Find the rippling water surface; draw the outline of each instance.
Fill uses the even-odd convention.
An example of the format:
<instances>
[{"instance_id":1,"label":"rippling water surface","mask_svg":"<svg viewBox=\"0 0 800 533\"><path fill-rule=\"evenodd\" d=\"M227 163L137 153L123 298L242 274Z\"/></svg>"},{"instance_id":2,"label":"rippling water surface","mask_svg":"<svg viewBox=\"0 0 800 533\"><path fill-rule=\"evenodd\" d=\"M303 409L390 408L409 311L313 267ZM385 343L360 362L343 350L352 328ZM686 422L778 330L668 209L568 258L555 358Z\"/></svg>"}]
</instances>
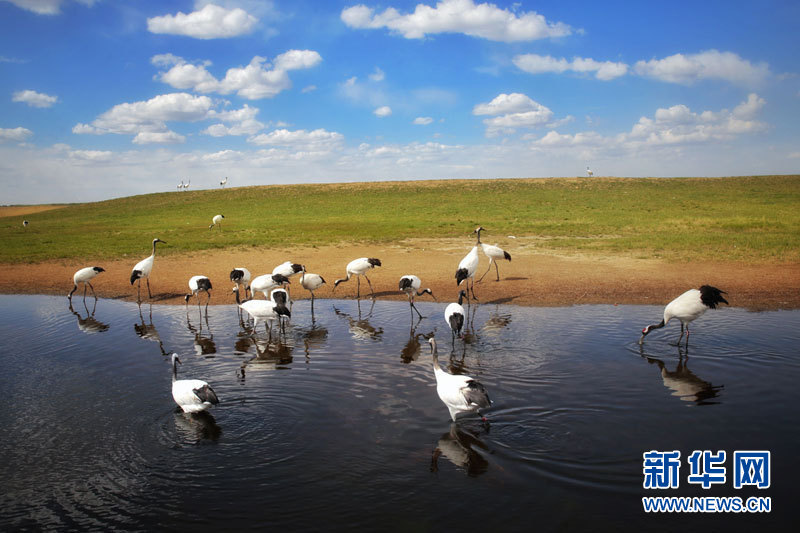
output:
<instances>
[{"instance_id":1,"label":"rippling water surface","mask_svg":"<svg viewBox=\"0 0 800 533\"><path fill-rule=\"evenodd\" d=\"M688 349L671 346L679 331L674 325L649 335L642 349L637 343L640 328L661 318L661 306L579 306L564 308L528 308L498 305L473 306L468 336L453 343L442 314L445 304L417 303L427 318L413 321L406 302L317 300L313 322L308 301L297 302L284 336L274 331L271 343L262 325L255 334L233 306L210 306L206 317L195 307L138 305L126 302L76 299L74 309L61 297L0 296L1 379L0 529L185 529L289 527L293 529L465 529L665 530L689 526L747 530L756 527L789 527L796 490L794 480L800 474L798 406L800 311L752 313L739 309L712 310L694 324ZM734 490L731 483L705 490L687 484L688 466L682 466L679 490L643 490L642 453L651 450L681 450L684 458L694 450L771 450L773 483L767 490ZM452 424L436 393L427 338L436 334L443 367L480 379L495 400L486 424L473 417ZM773 509L769 515L652 515L642 512L642 495L771 496ZM208 416L189 416L177 411L172 399L169 354L175 351L183 360L178 377L206 379L222 401Z\"/></svg>"}]
</instances>

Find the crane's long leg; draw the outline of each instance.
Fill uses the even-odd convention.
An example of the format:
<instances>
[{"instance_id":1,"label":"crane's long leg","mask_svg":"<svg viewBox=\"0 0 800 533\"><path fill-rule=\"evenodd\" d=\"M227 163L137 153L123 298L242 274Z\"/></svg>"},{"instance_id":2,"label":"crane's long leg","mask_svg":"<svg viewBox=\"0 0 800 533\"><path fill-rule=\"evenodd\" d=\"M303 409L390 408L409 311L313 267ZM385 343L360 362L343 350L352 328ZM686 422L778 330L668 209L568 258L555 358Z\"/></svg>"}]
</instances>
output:
<instances>
[{"instance_id":1,"label":"crane's long leg","mask_svg":"<svg viewBox=\"0 0 800 533\"><path fill-rule=\"evenodd\" d=\"M365 273L364 276L368 282L369 287L371 292L371 295L374 299L374 292L372 288L371 283L368 277Z\"/></svg>"},{"instance_id":2,"label":"crane's long leg","mask_svg":"<svg viewBox=\"0 0 800 533\"><path fill-rule=\"evenodd\" d=\"M138 279L137 288L137 300L140 304L141 302L141 278Z\"/></svg>"},{"instance_id":3,"label":"crane's long leg","mask_svg":"<svg viewBox=\"0 0 800 533\"><path fill-rule=\"evenodd\" d=\"M85 302L86 294L86 283L84 283L84 288L83 299Z\"/></svg>"},{"instance_id":4,"label":"crane's long leg","mask_svg":"<svg viewBox=\"0 0 800 533\"><path fill-rule=\"evenodd\" d=\"M684 334L684 325L685 324L681 323L681 330L679 338L677 342L677 345L680 345L682 339Z\"/></svg>"},{"instance_id":5,"label":"crane's long leg","mask_svg":"<svg viewBox=\"0 0 800 533\"><path fill-rule=\"evenodd\" d=\"M491 268L493 260L490 257L490 263L488 268L487 269L487 270L481 277L478 281L480 283L487 273L488 273Z\"/></svg>"},{"instance_id":6,"label":"crane's long leg","mask_svg":"<svg viewBox=\"0 0 800 533\"><path fill-rule=\"evenodd\" d=\"M499 275L498 262L494 262L494 266L495 264L497 278L496 281L500 282Z\"/></svg>"},{"instance_id":7,"label":"crane's long leg","mask_svg":"<svg viewBox=\"0 0 800 533\"><path fill-rule=\"evenodd\" d=\"M471 283L472 298L477 301L478 301L478 299L475 295L474 290L474 278L471 278L472 282ZM469 302L469 299L468 300Z\"/></svg>"},{"instance_id":8,"label":"crane's long leg","mask_svg":"<svg viewBox=\"0 0 800 533\"><path fill-rule=\"evenodd\" d=\"M411 308L415 311L416 311L420 319L424 318L418 310L412 300L411 304ZM412 316L413 318L413 313Z\"/></svg>"},{"instance_id":9,"label":"crane's long leg","mask_svg":"<svg viewBox=\"0 0 800 533\"><path fill-rule=\"evenodd\" d=\"M96 301L97 299L97 297L92 285L92 284L87 282L92 291L92 293L95 298Z\"/></svg>"},{"instance_id":10,"label":"crane's long leg","mask_svg":"<svg viewBox=\"0 0 800 533\"><path fill-rule=\"evenodd\" d=\"M148 295L151 300L152 298L152 296L149 283L149 277L146 278L147 282Z\"/></svg>"}]
</instances>

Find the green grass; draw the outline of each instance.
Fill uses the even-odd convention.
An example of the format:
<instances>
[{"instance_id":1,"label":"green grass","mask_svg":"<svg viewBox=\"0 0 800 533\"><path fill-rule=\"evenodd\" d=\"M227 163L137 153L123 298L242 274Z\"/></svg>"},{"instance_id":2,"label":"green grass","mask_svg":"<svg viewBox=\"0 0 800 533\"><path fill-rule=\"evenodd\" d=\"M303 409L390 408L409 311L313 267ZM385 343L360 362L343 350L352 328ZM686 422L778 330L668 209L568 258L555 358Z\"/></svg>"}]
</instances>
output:
<instances>
[{"instance_id":1,"label":"green grass","mask_svg":"<svg viewBox=\"0 0 800 533\"><path fill-rule=\"evenodd\" d=\"M96 260L143 256L150 248L150 241L156 236L170 243L158 252L166 255L210 249L336 244L344 242L395 243L406 238L463 238L479 224L487 228L486 242L509 235L542 237L534 242L537 249L559 253L612 254L677 261L709 259L758 262L794 262L800 259L800 176L761 176L728 178L632 178L469 180L249 187L220 190L159 193L84 204L28 215L31 226L23 230L20 216L0 218L3 245L0 249L0 262L13 263L60 259L89 258ZM222 232L209 230L210 218L219 212L225 215Z\"/></svg>"}]
</instances>

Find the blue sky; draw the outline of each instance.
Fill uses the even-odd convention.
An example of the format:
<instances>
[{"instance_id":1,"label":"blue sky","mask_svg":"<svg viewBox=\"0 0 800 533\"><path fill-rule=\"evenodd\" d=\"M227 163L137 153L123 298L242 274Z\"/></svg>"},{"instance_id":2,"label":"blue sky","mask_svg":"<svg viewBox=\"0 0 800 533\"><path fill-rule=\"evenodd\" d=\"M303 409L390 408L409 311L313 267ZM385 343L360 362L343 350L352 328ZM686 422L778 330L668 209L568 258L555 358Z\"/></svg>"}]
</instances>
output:
<instances>
[{"instance_id":1,"label":"blue sky","mask_svg":"<svg viewBox=\"0 0 800 533\"><path fill-rule=\"evenodd\" d=\"M214 188L227 175L228 186L407 179L585 176L588 165L596 176L709 176L800 173L800 70L798 66L800 2L687 2L483 2L479 0L371 1L219 1L0 0L0 179L3 204L87 201L176 189L178 182L191 180L191 188Z\"/></svg>"}]
</instances>

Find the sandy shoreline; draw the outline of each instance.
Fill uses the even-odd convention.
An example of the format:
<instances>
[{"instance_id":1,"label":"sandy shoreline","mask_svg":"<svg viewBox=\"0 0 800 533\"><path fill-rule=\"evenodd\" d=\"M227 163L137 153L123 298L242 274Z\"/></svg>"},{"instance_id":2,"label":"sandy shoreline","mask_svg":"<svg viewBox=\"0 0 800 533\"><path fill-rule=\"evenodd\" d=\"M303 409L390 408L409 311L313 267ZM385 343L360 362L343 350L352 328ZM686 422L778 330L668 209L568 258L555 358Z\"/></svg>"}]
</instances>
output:
<instances>
[{"instance_id":1,"label":"sandy shoreline","mask_svg":"<svg viewBox=\"0 0 800 533\"><path fill-rule=\"evenodd\" d=\"M496 282L494 268L475 289L481 303L502 303L531 306L557 306L579 304L664 304L687 289L710 284L727 291L730 305L755 310L800 309L800 264L758 265L713 262L682 264L667 263L658 260L611 257L565 257L542 253L525 246L507 246L513 261L500 264L500 282ZM190 276L201 274L209 277L213 285L211 304L233 304L229 274L233 267L245 266L255 275L271 272L273 267L287 260L305 264L308 270L323 276L328 283L315 293L318 298L353 298L356 291L356 281L342 284L333 294L333 280L345 277L344 267L350 260L364 256L381 258L383 266L369 273L377 298L400 300L407 298L397 290L400 276L413 273L422 279L423 287L430 287L440 302L450 302L458 296L454 275L458 262L471 248L462 241L419 241L393 246L364 246L355 244L312 248L225 250L173 256L157 255L151 278L154 303L181 304ZM96 264L106 269L93 283L100 298L136 300L136 288L129 284L131 268L141 258L87 263L56 261L33 264L5 264L0 269L0 294L67 294L72 287L72 274L80 268ZM298 276L290 288L294 299L309 298L309 293L300 287ZM488 268L488 259L482 254L477 278ZM362 296L369 292L362 279Z\"/></svg>"}]
</instances>

